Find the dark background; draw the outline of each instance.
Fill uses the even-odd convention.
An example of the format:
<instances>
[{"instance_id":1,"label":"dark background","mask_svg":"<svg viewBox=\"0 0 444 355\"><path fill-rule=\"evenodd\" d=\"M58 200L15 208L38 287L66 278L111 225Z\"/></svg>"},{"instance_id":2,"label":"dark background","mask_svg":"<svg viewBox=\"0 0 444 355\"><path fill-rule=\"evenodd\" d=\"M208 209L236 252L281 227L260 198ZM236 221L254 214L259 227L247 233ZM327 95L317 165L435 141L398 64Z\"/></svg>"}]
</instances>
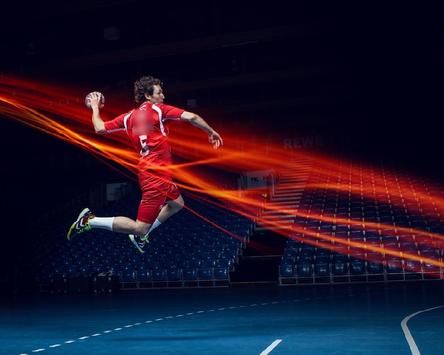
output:
<instances>
[{"instance_id":1,"label":"dark background","mask_svg":"<svg viewBox=\"0 0 444 355\"><path fill-rule=\"evenodd\" d=\"M425 176L443 181L441 119L443 26L439 7L407 6L402 3L389 5L321 4L289 6L289 2L268 2L192 1L188 2L104 1L93 2L80 0L69 4L53 1L9 4L4 10L0 27L1 73L19 75L44 82L89 88L119 94L132 106L132 83L139 75L150 74L163 79L168 103L187 108L190 99L196 100L196 107L188 108L207 118L214 127L243 125L254 131L260 126L260 134L277 140L306 135L321 135L325 153L373 163L383 161L385 165L415 175ZM2 236L2 260L7 265L6 274L16 270L11 265L24 262L20 257L28 247L30 238L38 238L39 231L31 228L32 224L44 211L57 208L62 202L97 184L125 179L101 162L74 147L12 122L0 119L2 162L1 166Z\"/></svg>"}]
</instances>

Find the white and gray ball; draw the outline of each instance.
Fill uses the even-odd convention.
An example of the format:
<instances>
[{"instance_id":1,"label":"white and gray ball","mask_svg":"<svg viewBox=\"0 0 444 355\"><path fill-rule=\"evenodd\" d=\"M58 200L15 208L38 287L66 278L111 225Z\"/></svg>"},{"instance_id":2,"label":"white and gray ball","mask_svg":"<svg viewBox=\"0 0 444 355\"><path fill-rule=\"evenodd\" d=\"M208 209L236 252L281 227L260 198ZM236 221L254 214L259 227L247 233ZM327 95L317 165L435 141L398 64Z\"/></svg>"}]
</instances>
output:
<instances>
[{"instance_id":1,"label":"white and gray ball","mask_svg":"<svg viewBox=\"0 0 444 355\"><path fill-rule=\"evenodd\" d=\"M91 108L91 97L93 93L94 92L92 92L87 95L86 94L85 101L85 105L89 108ZM99 92L96 93L98 93L100 98L99 103L99 108L105 107L104 106L105 102L105 98L103 94Z\"/></svg>"}]
</instances>

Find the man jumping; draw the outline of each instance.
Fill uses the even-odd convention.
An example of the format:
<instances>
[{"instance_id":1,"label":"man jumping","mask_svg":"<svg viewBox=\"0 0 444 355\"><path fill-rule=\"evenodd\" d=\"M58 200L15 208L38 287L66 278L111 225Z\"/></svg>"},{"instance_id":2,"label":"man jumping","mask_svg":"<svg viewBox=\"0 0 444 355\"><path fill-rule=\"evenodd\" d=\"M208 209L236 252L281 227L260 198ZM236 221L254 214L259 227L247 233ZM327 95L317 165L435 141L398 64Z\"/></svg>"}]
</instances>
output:
<instances>
[{"instance_id":1,"label":"man jumping","mask_svg":"<svg viewBox=\"0 0 444 355\"><path fill-rule=\"evenodd\" d=\"M131 241L141 253L151 232L170 217L182 209L184 205L184 201L177 186L172 182L172 174L166 167L171 164L171 150L168 142L165 124L166 120L175 120L186 121L206 132L210 143L216 149L223 145L223 141L220 135L207 124L205 120L198 115L173 106L163 104L165 97L160 80L151 76L144 76L135 82L134 87L135 100L141 106L106 122L101 119L99 109L101 95L97 92L92 93L90 102L92 111L92 121L96 134L106 134L123 130L127 133L132 145L140 155L138 166L138 179L142 194L136 221L124 216L109 217L96 217L87 207L82 211L67 233L67 239L70 240L76 235L95 228L104 229L115 232L128 234Z\"/></svg>"}]
</instances>

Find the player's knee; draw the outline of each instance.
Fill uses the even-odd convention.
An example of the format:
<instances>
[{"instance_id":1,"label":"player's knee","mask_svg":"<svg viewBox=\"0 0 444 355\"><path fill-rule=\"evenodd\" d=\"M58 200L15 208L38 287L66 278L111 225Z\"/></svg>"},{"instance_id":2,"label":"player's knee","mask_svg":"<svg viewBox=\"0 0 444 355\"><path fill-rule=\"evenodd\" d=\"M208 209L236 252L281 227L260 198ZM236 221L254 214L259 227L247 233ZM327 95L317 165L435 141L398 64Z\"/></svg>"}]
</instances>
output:
<instances>
[{"instance_id":1,"label":"player's knee","mask_svg":"<svg viewBox=\"0 0 444 355\"><path fill-rule=\"evenodd\" d=\"M181 210L184 206L184 202L182 198L177 198L179 199L173 200L168 202L168 205L171 211L175 213L176 213Z\"/></svg>"},{"instance_id":2,"label":"player's knee","mask_svg":"<svg viewBox=\"0 0 444 355\"><path fill-rule=\"evenodd\" d=\"M138 235L144 235L148 232L150 225L145 223L137 223L136 229L135 233Z\"/></svg>"},{"instance_id":3,"label":"player's knee","mask_svg":"<svg viewBox=\"0 0 444 355\"><path fill-rule=\"evenodd\" d=\"M185 203L183 199L182 199L178 201L177 202L177 211L179 211L184 207Z\"/></svg>"}]
</instances>

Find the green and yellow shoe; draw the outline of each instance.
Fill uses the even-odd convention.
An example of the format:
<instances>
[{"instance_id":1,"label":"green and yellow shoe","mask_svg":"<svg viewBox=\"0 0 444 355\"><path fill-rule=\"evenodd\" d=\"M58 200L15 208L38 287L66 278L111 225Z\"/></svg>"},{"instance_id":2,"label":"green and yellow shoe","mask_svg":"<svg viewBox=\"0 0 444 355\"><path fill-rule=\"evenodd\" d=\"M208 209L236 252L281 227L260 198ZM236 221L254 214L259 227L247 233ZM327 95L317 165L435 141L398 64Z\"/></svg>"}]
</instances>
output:
<instances>
[{"instance_id":1,"label":"green and yellow shoe","mask_svg":"<svg viewBox=\"0 0 444 355\"><path fill-rule=\"evenodd\" d=\"M144 236L142 236L130 234L128 236L133 245L134 245L139 252L143 254L144 252L144 250L143 249L146 243L149 243L149 235L147 234Z\"/></svg>"},{"instance_id":2,"label":"green and yellow shoe","mask_svg":"<svg viewBox=\"0 0 444 355\"><path fill-rule=\"evenodd\" d=\"M67 234L67 239L70 240L75 236L84 232L91 230L92 228L88 221L89 221L89 219L94 217L94 216L91 211L87 208L86 208L82 210L77 219L71 226Z\"/></svg>"}]
</instances>

